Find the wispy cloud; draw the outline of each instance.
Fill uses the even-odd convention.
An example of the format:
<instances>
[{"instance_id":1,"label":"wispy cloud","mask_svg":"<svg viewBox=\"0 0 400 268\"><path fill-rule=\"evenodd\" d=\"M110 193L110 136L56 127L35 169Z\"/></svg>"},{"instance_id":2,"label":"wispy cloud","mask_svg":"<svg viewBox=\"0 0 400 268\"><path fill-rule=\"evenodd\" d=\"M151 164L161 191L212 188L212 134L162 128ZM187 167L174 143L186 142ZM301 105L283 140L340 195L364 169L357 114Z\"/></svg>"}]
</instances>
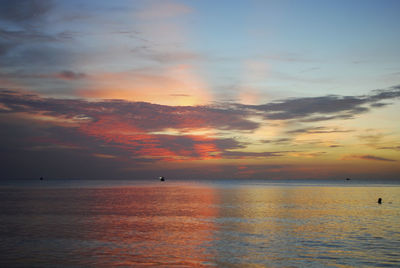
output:
<instances>
[{"instance_id":1,"label":"wispy cloud","mask_svg":"<svg viewBox=\"0 0 400 268\"><path fill-rule=\"evenodd\" d=\"M292 130L287 131L286 133L289 134L319 134L338 133L345 133L354 131L352 130L344 130L337 128L318 127L307 127L309 128L304 128Z\"/></svg>"},{"instance_id":2,"label":"wispy cloud","mask_svg":"<svg viewBox=\"0 0 400 268\"><path fill-rule=\"evenodd\" d=\"M400 145L396 146L386 146L380 147L377 149L387 150L391 150L400 151Z\"/></svg>"},{"instance_id":3,"label":"wispy cloud","mask_svg":"<svg viewBox=\"0 0 400 268\"><path fill-rule=\"evenodd\" d=\"M79 79L87 77L86 76L86 74L81 72L76 72L69 70L65 70L55 74L54 73L54 77L67 80L75 80Z\"/></svg>"},{"instance_id":4,"label":"wispy cloud","mask_svg":"<svg viewBox=\"0 0 400 268\"><path fill-rule=\"evenodd\" d=\"M278 157L283 156L290 152L294 152L292 151L281 151L261 152L254 152L236 151L225 151L222 155L222 157L227 158L231 158L235 159L240 158L238 159L253 158L265 158Z\"/></svg>"},{"instance_id":5,"label":"wispy cloud","mask_svg":"<svg viewBox=\"0 0 400 268\"><path fill-rule=\"evenodd\" d=\"M44 1L32 0L15 1L9 0L5 0L1 2L0 9L0 22L2 21L5 23L0 25L0 44L8 45L9 50L24 44L28 41L31 42L39 42L54 41L55 37L46 34L40 30L46 16L52 7L53 6L52 1L42 0Z\"/></svg>"},{"instance_id":6,"label":"wispy cloud","mask_svg":"<svg viewBox=\"0 0 400 268\"><path fill-rule=\"evenodd\" d=\"M371 155L346 155L341 158L341 160L345 160L358 159L364 160L381 161L394 162L397 160L382 157Z\"/></svg>"}]
</instances>

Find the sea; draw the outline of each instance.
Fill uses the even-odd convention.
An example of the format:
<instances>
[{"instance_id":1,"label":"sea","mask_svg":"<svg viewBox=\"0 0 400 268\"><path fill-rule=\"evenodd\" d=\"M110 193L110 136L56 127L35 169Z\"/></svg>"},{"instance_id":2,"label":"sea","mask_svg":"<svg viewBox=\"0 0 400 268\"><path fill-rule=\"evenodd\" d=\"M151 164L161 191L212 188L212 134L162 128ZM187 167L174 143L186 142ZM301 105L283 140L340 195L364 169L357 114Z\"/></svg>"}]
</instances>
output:
<instances>
[{"instance_id":1,"label":"sea","mask_svg":"<svg viewBox=\"0 0 400 268\"><path fill-rule=\"evenodd\" d=\"M251 180L216 180L180 181L167 179L164 183L157 180L138 181L122 180L37 180L0 180L0 267L400 267L400 184L396 182L320 181L314 180L273 181ZM376 201L382 197L381 205Z\"/></svg>"}]
</instances>

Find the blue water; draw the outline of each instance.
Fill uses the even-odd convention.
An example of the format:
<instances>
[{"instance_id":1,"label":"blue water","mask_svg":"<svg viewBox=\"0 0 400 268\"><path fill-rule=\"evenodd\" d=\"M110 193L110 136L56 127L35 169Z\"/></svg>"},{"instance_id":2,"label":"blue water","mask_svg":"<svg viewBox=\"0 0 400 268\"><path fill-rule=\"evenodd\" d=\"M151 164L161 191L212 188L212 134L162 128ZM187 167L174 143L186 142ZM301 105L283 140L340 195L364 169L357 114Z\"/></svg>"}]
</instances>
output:
<instances>
[{"instance_id":1,"label":"blue water","mask_svg":"<svg viewBox=\"0 0 400 268\"><path fill-rule=\"evenodd\" d=\"M400 267L400 186L394 183L295 181L205 181L201 182L187 181L148 182L136 181L25 180L0 182L0 267L130 267L135 266L190 267L195 266L244 267ZM383 200L381 206L376 202L380 196Z\"/></svg>"}]
</instances>

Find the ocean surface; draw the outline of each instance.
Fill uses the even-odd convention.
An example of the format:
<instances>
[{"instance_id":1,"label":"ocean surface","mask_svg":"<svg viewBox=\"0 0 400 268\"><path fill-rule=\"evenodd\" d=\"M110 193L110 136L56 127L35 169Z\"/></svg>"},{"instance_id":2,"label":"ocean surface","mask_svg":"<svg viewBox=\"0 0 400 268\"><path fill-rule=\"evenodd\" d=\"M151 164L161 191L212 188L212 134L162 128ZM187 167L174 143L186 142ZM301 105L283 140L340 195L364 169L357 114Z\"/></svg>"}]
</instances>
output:
<instances>
[{"instance_id":1,"label":"ocean surface","mask_svg":"<svg viewBox=\"0 0 400 268\"><path fill-rule=\"evenodd\" d=\"M169 181L163 182L125 181L35 180L19 181L0 181L0 267L141 267L145 266L178 267L387 267L400 267L400 185L388 183L328 182L308 181L283 182L263 181ZM379 197L383 199L382 205L377 203Z\"/></svg>"}]
</instances>

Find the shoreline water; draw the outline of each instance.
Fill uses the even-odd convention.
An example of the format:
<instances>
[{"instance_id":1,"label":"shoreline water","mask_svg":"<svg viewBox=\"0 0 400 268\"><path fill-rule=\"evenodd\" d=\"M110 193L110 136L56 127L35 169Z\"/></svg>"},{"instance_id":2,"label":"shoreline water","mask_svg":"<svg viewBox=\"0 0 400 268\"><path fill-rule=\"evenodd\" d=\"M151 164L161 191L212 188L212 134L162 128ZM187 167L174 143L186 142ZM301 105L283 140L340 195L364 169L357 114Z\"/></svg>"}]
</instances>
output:
<instances>
[{"instance_id":1,"label":"shoreline water","mask_svg":"<svg viewBox=\"0 0 400 268\"><path fill-rule=\"evenodd\" d=\"M400 186L338 183L332 184L271 182L195 181L126 181L39 180L24 182L0 183L0 267L108 267L113 266L132 267L146 265L167 267L250 266L285 267L347 267L374 266L399 267L400 227ZM382 204L377 203L378 197L382 197Z\"/></svg>"}]
</instances>

